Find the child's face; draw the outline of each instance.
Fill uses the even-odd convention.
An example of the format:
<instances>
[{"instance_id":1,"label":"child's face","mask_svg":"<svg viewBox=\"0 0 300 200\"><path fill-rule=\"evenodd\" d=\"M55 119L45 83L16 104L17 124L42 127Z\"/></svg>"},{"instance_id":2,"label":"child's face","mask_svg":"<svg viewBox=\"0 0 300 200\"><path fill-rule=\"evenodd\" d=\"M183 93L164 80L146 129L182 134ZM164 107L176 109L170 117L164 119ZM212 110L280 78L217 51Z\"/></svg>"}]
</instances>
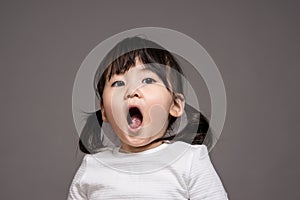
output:
<instances>
[{"instance_id":1,"label":"child's face","mask_svg":"<svg viewBox=\"0 0 300 200\"><path fill-rule=\"evenodd\" d=\"M174 99L171 93L162 82L158 75L145 67L145 65L137 60L136 65L123 74L113 75L110 80L106 80L105 86L103 92L103 104L101 104L101 109L103 120L110 123L111 126L120 139L122 144L122 148L127 147L135 148L147 145L152 141L163 136L167 129L169 122L170 115L176 117L181 116L184 106L184 100L180 99Z\"/></svg>"}]
</instances>

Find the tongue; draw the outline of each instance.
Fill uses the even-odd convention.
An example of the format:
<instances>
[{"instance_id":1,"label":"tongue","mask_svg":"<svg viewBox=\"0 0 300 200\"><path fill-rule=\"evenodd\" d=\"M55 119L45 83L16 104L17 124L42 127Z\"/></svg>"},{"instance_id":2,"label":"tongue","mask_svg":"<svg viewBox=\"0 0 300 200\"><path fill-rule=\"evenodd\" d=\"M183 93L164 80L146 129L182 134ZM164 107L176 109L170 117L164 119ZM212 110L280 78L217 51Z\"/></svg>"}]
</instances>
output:
<instances>
[{"instance_id":1,"label":"tongue","mask_svg":"<svg viewBox=\"0 0 300 200\"><path fill-rule=\"evenodd\" d=\"M140 117L137 115L133 115L135 116L131 116L131 124L130 122L129 126L134 129L139 127L141 124L142 123Z\"/></svg>"}]
</instances>

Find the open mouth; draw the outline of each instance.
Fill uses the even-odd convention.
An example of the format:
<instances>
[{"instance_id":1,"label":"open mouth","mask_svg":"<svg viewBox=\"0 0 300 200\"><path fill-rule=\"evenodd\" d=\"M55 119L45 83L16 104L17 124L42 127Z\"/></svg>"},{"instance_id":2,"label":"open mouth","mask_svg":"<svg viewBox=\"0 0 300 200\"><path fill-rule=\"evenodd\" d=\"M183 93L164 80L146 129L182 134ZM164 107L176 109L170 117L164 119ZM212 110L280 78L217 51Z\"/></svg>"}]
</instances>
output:
<instances>
[{"instance_id":1,"label":"open mouth","mask_svg":"<svg viewBox=\"0 0 300 200\"><path fill-rule=\"evenodd\" d=\"M127 116L127 120L128 124L131 129L139 129L137 128L141 127L143 121L143 117L141 112L140 111L137 107L131 107L133 108L129 108L129 111Z\"/></svg>"}]
</instances>

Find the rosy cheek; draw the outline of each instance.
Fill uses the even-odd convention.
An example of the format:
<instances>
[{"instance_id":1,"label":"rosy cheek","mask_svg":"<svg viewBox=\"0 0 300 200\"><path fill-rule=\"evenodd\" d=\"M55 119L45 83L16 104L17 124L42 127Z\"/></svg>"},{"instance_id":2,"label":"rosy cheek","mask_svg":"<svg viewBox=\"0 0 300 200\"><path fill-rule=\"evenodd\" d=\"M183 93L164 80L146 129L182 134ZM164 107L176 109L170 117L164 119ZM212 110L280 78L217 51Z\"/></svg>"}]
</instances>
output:
<instances>
[{"instance_id":1,"label":"rosy cheek","mask_svg":"<svg viewBox=\"0 0 300 200\"><path fill-rule=\"evenodd\" d=\"M167 98L165 96L161 95L154 95L156 96L151 97L153 96L150 96L149 100L151 103L152 104L160 104L165 100L162 98Z\"/></svg>"},{"instance_id":2,"label":"rosy cheek","mask_svg":"<svg viewBox=\"0 0 300 200\"><path fill-rule=\"evenodd\" d=\"M169 107L168 106L172 101L172 99L171 94L170 96L168 92L155 91L157 92L153 91L152 94L149 95L147 99L147 103L149 103L149 105L154 105L159 104L165 107ZM153 93L156 93L154 96Z\"/></svg>"},{"instance_id":3,"label":"rosy cheek","mask_svg":"<svg viewBox=\"0 0 300 200\"><path fill-rule=\"evenodd\" d=\"M121 123L125 117L123 116L125 115L123 111L124 109L124 102L122 94L117 92L113 92L115 93L110 93L109 97L105 100L107 100L107 109L109 112L108 114L111 120L115 121L117 123Z\"/></svg>"},{"instance_id":4,"label":"rosy cheek","mask_svg":"<svg viewBox=\"0 0 300 200\"><path fill-rule=\"evenodd\" d=\"M110 104L112 108L112 109L119 108L121 104L125 101L124 100L122 92L119 92L117 91L110 94Z\"/></svg>"},{"instance_id":5,"label":"rosy cheek","mask_svg":"<svg viewBox=\"0 0 300 200\"><path fill-rule=\"evenodd\" d=\"M164 96L160 98L154 98L150 100L148 110L147 116L148 114L149 118L149 119L152 124L154 124L156 125L152 127L152 129L155 128L155 130L151 130L155 133L161 132L164 127L165 127L166 123L168 123L168 119L170 110L171 103L171 99L167 100L168 96ZM162 98L166 98L164 99L162 101Z\"/></svg>"},{"instance_id":6,"label":"rosy cheek","mask_svg":"<svg viewBox=\"0 0 300 200\"><path fill-rule=\"evenodd\" d=\"M149 137L154 136L158 134L163 133L165 132L166 126L168 122L168 114L166 111L165 107L160 104L154 104L150 105L147 106L149 106L145 114L143 124L143 134L139 136L143 138L145 137Z\"/></svg>"}]
</instances>

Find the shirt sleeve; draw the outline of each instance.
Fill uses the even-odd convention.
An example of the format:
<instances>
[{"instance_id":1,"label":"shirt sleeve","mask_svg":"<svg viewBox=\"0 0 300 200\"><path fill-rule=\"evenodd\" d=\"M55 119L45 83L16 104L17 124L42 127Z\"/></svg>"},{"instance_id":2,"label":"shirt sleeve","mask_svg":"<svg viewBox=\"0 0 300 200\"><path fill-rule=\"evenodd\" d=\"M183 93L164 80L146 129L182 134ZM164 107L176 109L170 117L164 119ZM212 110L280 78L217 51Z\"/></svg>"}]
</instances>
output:
<instances>
[{"instance_id":1,"label":"shirt sleeve","mask_svg":"<svg viewBox=\"0 0 300 200\"><path fill-rule=\"evenodd\" d=\"M211 162L207 149L205 145L194 146L193 153L194 153L190 170L190 177L188 185L190 200L228 200L227 194L218 175L217 174Z\"/></svg>"},{"instance_id":2,"label":"shirt sleeve","mask_svg":"<svg viewBox=\"0 0 300 200\"><path fill-rule=\"evenodd\" d=\"M83 160L81 164L74 177L70 187L68 196L67 200L88 200L86 193L86 188L83 187L81 183L81 181L85 172L86 169L87 155L83 158Z\"/></svg>"}]
</instances>

